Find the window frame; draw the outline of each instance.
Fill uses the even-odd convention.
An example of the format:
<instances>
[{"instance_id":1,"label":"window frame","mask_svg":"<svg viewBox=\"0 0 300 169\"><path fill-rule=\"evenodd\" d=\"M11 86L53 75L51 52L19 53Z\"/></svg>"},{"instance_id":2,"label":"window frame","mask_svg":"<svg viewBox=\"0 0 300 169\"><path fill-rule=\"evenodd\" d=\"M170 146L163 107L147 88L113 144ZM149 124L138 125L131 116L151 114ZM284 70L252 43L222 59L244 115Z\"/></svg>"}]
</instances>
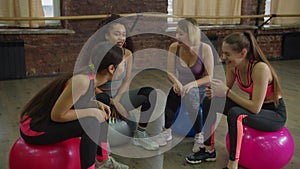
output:
<instances>
[{"instance_id":1,"label":"window frame","mask_svg":"<svg viewBox=\"0 0 300 169\"><path fill-rule=\"evenodd\" d=\"M265 0L265 9L264 13L265 15L269 15L270 13L272 0ZM264 17L264 22L269 21L265 24L268 25L269 25L270 22L269 17Z\"/></svg>"},{"instance_id":2,"label":"window frame","mask_svg":"<svg viewBox=\"0 0 300 169\"><path fill-rule=\"evenodd\" d=\"M169 18L168 16L167 22L168 24L172 25L176 24L175 25L179 22L178 21L182 19L183 18L180 18L172 17L173 13L173 0L167 0L167 15L171 16ZM220 25L240 25L238 24L208 24L209 26ZM242 6L241 9L242 11Z\"/></svg>"},{"instance_id":3,"label":"window frame","mask_svg":"<svg viewBox=\"0 0 300 169\"><path fill-rule=\"evenodd\" d=\"M269 15L270 13L272 0L265 0L265 9L264 13L265 15ZM173 14L173 8L172 10L173 6L172 7L173 3L173 0L168 0L167 13L170 16L174 15ZM168 17L167 22L168 20L168 24L177 24L177 22L176 18L172 17ZM270 17L264 17L264 22L266 22L269 18ZM270 19L269 21L264 25L269 25L270 23ZM268 2L268 6L267 4Z\"/></svg>"},{"instance_id":4,"label":"window frame","mask_svg":"<svg viewBox=\"0 0 300 169\"><path fill-rule=\"evenodd\" d=\"M60 5L60 0L52 0L53 4L53 17L56 17L61 16ZM61 26L61 21L59 20L45 20L45 25L48 26Z\"/></svg>"}]
</instances>

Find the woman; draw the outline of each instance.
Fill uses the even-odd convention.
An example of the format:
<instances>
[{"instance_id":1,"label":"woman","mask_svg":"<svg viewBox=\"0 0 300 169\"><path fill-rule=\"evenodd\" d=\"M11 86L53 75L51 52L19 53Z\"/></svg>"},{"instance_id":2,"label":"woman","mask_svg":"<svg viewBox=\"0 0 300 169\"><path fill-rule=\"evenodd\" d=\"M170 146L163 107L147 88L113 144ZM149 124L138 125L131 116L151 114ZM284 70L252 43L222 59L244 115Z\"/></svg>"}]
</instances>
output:
<instances>
[{"instance_id":1,"label":"woman","mask_svg":"<svg viewBox=\"0 0 300 169\"><path fill-rule=\"evenodd\" d=\"M201 42L201 33L196 21L196 20L189 18L179 21L176 30L176 37L178 41L171 44L169 48L168 67L168 77L173 86L169 92L165 109L165 125L163 131L158 139L158 142L166 142L172 140L171 127L177 110L182 101L188 111L191 119L194 123L193 126L196 134L195 137L195 141L192 150L194 152L198 152L203 145L203 136L201 132L202 128L201 122L201 118L199 114L199 107L205 95L205 88L211 81L213 74L214 65L212 49L208 44ZM176 76L177 72L179 76Z\"/></svg>"},{"instance_id":2,"label":"woman","mask_svg":"<svg viewBox=\"0 0 300 169\"><path fill-rule=\"evenodd\" d=\"M79 68L73 72L63 74L46 86L33 97L25 106L21 114L21 121L20 128L21 136L28 144L43 145L52 144L72 138L76 137L80 137L80 161L82 169L94 169L96 160L99 167L107 165L115 162L112 158L108 158L106 143L106 135L99 132L102 128L107 126L105 124L111 113L109 107L109 97L104 94L97 101L94 96L94 87L102 84L111 79L118 66L122 60L122 50L118 47L108 43L97 44L91 54L91 59L85 59L90 61L85 66ZM126 165L117 168L128 168ZM96 71L94 65L99 68ZM99 146L103 147L101 150Z\"/></svg>"},{"instance_id":3,"label":"woman","mask_svg":"<svg viewBox=\"0 0 300 169\"><path fill-rule=\"evenodd\" d=\"M186 158L187 161L193 163L199 163L202 161L214 161L217 159L213 143L213 132L211 126L215 123L216 117L216 112L223 112L227 117L230 141L230 148L229 161L226 168L233 169L237 169L243 132L243 125L248 126L257 130L268 132L278 131L283 127L286 121L286 111L284 102L282 96L282 92L277 75L269 62L259 47L255 38L251 32L239 32L228 35L224 40L222 46L222 58L226 63L226 84L219 80L213 79L211 84L211 88L207 88L207 96L203 103L203 113L205 121L205 133L204 131L206 150L202 149L200 152ZM239 89L249 94L249 98L244 97L231 89L236 80ZM226 97L225 107L218 106L218 101L220 101ZM210 108L210 103L215 99L216 102Z\"/></svg>"},{"instance_id":4,"label":"woman","mask_svg":"<svg viewBox=\"0 0 300 169\"><path fill-rule=\"evenodd\" d=\"M109 94L111 98L110 102L112 106L112 111L113 117L123 119L127 121L132 128L134 132L133 144L144 148L148 150L157 150L160 146L149 137L146 130L148 123L153 111L155 103L150 103L150 93L152 98L156 98L156 94L154 89L150 87L143 87L139 89L129 90L129 87L132 69L132 54L130 50L124 47L126 39L126 30L125 25L118 20L119 16L117 15L113 15L110 17L105 19L102 24L105 24L103 28L104 30L104 39L117 45L123 52L123 59L116 74L113 79L104 84L98 86L97 93L105 93ZM136 126L133 121L136 121L126 113L141 106L140 120L139 118L137 129L133 126Z\"/></svg>"}]
</instances>

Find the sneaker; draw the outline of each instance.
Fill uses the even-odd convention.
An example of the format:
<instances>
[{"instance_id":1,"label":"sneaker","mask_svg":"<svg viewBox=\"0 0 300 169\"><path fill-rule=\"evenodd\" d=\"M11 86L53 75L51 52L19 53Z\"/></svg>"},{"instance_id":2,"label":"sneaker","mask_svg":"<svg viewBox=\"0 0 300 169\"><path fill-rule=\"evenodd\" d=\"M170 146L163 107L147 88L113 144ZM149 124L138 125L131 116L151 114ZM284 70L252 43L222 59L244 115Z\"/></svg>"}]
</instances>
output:
<instances>
[{"instance_id":1,"label":"sneaker","mask_svg":"<svg viewBox=\"0 0 300 169\"><path fill-rule=\"evenodd\" d=\"M148 135L145 131L141 131L137 130L136 131L134 135L133 142L134 145L143 147L144 148L148 150L155 150L159 149L159 145L151 139L150 139Z\"/></svg>"},{"instance_id":2,"label":"sneaker","mask_svg":"<svg viewBox=\"0 0 300 169\"><path fill-rule=\"evenodd\" d=\"M166 146L167 145L167 141L166 140L162 135L161 133L157 135L158 136L153 137L153 141L154 141L160 146Z\"/></svg>"},{"instance_id":3,"label":"sneaker","mask_svg":"<svg viewBox=\"0 0 300 169\"><path fill-rule=\"evenodd\" d=\"M128 169L130 168L126 165L116 161L113 157L109 156L108 159L102 162L100 162L96 160L96 169Z\"/></svg>"},{"instance_id":4,"label":"sneaker","mask_svg":"<svg viewBox=\"0 0 300 169\"><path fill-rule=\"evenodd\" d=\"M200 151L196 153L194 153L194 154L187 157L186 156L186 161L191 164L197 164L202 162L205 161L209 162L216 161L216 150L214 149L211 153L206 150L204 149L206 148L200 148Z\"/></svg>"},{"instance_id":5,"label":"sneaker","mask_svg":"<svg viewBox=\"0 0 300 169\"><path fill-rule=\"evenodd\" d=\"M167 142L172 140L172 138L171 129L167 129L169 130L165 130L158 135L154 137L154 141L157 143L158 143L159 146L163 146L167 145Z\"/></svg>"},{"instance_id":6,"label":"sneaker","mask_svg":"<svg viewBox=\"0 0 300 169\"><path fill-rule=\"evenodd\" d=\"M170 129L166 129L161 133L163 137L164 137L166 141L171 141L172 139L172 130Z\"/></svg>"},{"instance_id":7,"label":"sneaker","mask_svg":"<svg viewBox=\"0 0 300 169\"><path fill-rule=\"evenodd\" d=\"M199 133L195 135L193 149L192 147L192 152L195 153L200 151L200 148L204 148L205 147L204 144L204 138L203 133Z\"/></svg>"}]
</instances>

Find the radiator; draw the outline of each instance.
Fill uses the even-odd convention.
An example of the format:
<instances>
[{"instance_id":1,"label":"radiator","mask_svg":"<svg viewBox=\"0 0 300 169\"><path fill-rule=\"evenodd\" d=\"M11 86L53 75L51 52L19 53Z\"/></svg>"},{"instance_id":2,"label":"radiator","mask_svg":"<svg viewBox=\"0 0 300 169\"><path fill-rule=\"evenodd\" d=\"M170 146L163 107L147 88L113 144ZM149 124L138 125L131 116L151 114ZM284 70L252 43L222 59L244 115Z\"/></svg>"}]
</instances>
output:
<instances>
[{"instance_id":1,"label":"radiator","mask_svg":"<svg viewBox=\"0 0 300 169\"><path fill-rule=\"evenodd\" d=\"M25 78L26 74L25 62L25 58L24 41L22 40L15 40L11 41L0 41L0 80L15 79Z\"/></svg>"},{"instance_id":2,"label":"radiator","mask_svg":"<svg viewBox=\"0 0 300 169\"><path fill-rule=\"evenodd\" d=\"M300 59L300 50L299 46L300 40L300 32L293 32L291 33L287 33L283 35L282 44L282 55L284 59Z\"/></svg>"}]
</instances>

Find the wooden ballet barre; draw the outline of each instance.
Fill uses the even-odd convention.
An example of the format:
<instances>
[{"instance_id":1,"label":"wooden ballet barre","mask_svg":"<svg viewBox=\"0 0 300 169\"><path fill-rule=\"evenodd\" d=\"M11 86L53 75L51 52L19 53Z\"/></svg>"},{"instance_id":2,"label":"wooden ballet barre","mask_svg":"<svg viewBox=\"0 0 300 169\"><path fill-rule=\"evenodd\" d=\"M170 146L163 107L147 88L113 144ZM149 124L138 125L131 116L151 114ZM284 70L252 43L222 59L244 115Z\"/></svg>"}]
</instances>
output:
<instances>
[{"instance_id":1,"label":"wooden ballet barre","mask_svg":"<svg viewBox=\"0 0 300 169\"><path fill-rule=\"evenodd\" d=\"M274 14L271 16L276 17L300 17L300 14Z\"/></svg>"},{"instance_id":2,"label":"wooden ballet barre","mask_svg":"<svg viewBox=\"0 0 300 169\"><path fill-rule=\"evenodd\" d=\"M111 16L111 14L104 14L102 15L90 15L72 16L66 16L48 17L0 17L0 21L23 21L44 20L76 20L93 19L98 19L105 18ZM139 13L136 13L132 14L118 14L123 17L134 16L146 16L163 17L172 17L171 15L165 14L151 14Z\"/></svg>"},{"instance_id":3,"label":"wooden ballet barre","mask_svg":"<svg viewBox=\"0 0 300 169\"><path fill-rule=\"evenodd\" d=\"M181 18L185 18L189 17L197 19L229 19L248 18L255 18L274 17L300 17L300 14L280 14L260 15L252 15L232 16L204 16L184 15L180 16L164 14L146 13L134 13L130 14L118 14L123 17L134 16L140 16L159 17L168 17ZM71 16L67 16L47 17L0 17L0 21L25 21L44 20L77 20L94 19L98 19L105 18L111 16L111 14L103 14L101 15L91 15Z\"/></svg>"},{"instance_id":4,"label":"wooden ballet barre","mask_svg":"<svg viewBox=\"0 0 300 169\"><path fill-rule=\"evenodd\" d=\"M66 16L50 17L0 17L0 20L3 21L23 21L28 20L26 21L41 20L77 20L92 19L96 19L109 17L111 15L82 15L80 16Z\"/></svg>"},{"instance_id":5,"label":"wooden ballet barre","mask_svg":"<svg viewBox=\"0 0 300 169\"><path fill-rule=\"evenodd\" d=\"M180 16L184 18L191 17L197 19L232 19L247 18L259 18L270 17L273 15L250 15L234 16L198 16L186 15L182 15L184 16Z\"/></svg>"}]
</instances>

